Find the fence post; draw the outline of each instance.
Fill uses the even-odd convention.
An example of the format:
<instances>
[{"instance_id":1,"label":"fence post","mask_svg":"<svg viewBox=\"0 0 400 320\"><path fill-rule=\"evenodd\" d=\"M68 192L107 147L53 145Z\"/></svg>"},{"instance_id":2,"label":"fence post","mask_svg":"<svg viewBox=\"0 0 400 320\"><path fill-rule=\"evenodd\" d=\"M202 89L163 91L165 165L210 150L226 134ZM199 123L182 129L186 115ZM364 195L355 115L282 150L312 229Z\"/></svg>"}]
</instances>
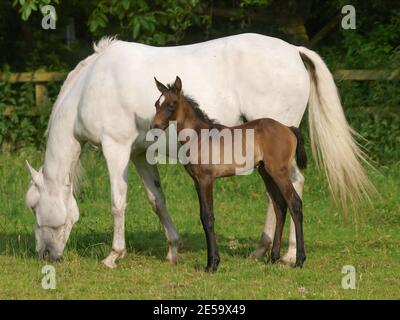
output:
<instances>
[{"instance_id":1,"label":"fence post","mask_svg":"<svg viewBox=\"0 0 400 320\"><path fill-rule=\"evenodd\" d=\"M46 85L42 82L37 82L35 85L35 97L36 107L39 112L41 110L39 109L46 107L48 103L48 93Z\"/></svg>"},{"instance_id":2,"label":"fence post","mask_svg":"<svg viewBox=\"0 0 400 320\"><path fill-rule=\"evenodd\" d=\"M48 106L49 99L48 98L48 91L46 85L46 81L48 81L51 79L43 79L44 74L45 75L49 75L49 73L45 70L47 69L40 68L33 73L33 79L35 83L35 99L36 109L39 114L43 114L42 113Z\"/></svg>"}]
</instances>

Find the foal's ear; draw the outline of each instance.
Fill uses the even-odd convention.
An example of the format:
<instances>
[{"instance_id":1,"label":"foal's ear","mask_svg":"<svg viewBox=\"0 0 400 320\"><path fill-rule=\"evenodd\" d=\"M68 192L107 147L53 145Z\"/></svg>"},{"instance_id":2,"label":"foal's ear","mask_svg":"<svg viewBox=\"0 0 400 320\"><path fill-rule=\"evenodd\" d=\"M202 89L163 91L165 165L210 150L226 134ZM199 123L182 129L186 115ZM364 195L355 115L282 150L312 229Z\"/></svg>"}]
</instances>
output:
<instances>
[{"instance_id":1,"label":"foal's ear","mask_svg":"<svg viewBox=\"0 0 400 320\"><path fill-rule=\"evenodd\" d=\"M158 89L161 93L166 93L164 92L168 91L168 89L165 85L160 82L154 77L155 82Z\"/></svg>"},{"instance_id":2,"label":"foal's ear","mask_svg":"<svg viewBox=\"0 0 400 320\"><path fill-rule=\"evenodd\" d=\"M175 91L178 95L181 92L182 88L182 82L180 78L178 77L180 76L177 76L174 84Z\"/></svg>"}]
</instances>

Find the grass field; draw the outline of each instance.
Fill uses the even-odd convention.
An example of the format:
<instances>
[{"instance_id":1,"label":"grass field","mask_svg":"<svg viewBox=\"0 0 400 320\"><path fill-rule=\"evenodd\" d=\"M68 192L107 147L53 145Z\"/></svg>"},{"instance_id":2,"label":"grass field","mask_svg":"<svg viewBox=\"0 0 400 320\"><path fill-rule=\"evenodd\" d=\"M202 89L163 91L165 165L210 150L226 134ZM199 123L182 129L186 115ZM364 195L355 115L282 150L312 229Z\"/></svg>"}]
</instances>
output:
<instances>
[{"instance_id":1,"label":"grass field","mask_svg":"<svg viewBox=\"0 0 400 320\"><path fill-rule=\"evenodd\" d=\"M161 225L147 202L144 190L133 167L130 171L128 201L126 220L127 256L119 261L118 269L108 270L99 262L109 253L112 237L112 222L108 178L104 161L99 153L86 151L82 158L86 178L78 198L81 215L80 221L75 225L62 262L55 263L57 284L56 290L43 290L41 284L41 269L46 263L37 259L34 249L33 216L25 206L24 199L29 181L23 160L30 159L35 168L41 165L43 153L26 151L15 155L0 155L0 299L90 299L94 298L113 299L337 299L369 299L400 298L400 164L379 168L380 174L369 172L381 195L375 202L374 208L367 208L359 212L357 223L343 224L341 213L332 203L324 178L312 165L305 171L306 183L304 194L304 229L307 260L302 270L295 269L279 264L271 265L266 260L252 261L247 258L257 243L263 227L266 204L264 188L261 180L257 174L218 181L215 194L216 228L222 261L217 274L208 274L203 271L206 261L205 240L199 217L197 197L191 181L181 166L163 165L160 170L169 210L182 236L183 246L179 255L180 261L178 265L165 264L166 243ZM344 290L341 285L343 265L353 265L356 270L356 290ZM286 250L288 227L287 223L282 251Z\"/></svg>"}]
</instances>

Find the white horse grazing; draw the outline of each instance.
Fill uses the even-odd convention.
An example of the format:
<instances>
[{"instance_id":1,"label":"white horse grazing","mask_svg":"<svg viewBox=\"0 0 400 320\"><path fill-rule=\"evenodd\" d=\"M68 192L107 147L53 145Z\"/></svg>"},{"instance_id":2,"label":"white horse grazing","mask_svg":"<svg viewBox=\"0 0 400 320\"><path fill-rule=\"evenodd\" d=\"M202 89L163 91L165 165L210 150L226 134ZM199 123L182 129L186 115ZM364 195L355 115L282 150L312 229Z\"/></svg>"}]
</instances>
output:
<instances>
[{"instance_id":1,"label":"white horse grazing","mask_svg":"<svg viewBox=\"0 0 400 320\"><path fill-rule=\"evenodd\" d=\"M69 74L54 105L48 127L48 138L43 169L36 171L28 164L32 182L27 194L27 203L34 211L36 218L36 242L39 255L55 259L61 257L72 227L79 217L79 211L73 195L73 179L81 149L81 143L85 141L100 145L106 160L110 177L114 233L111 253L103 262L110 267L116 267L115 260L125 254L124 212L126 205L127 181L129 159L133 161L143 182L153 209L159 217L164 227L169 247L167 258L170 262L176 262L179 236L167 211L156 165L147 164L145 151L148 144L144 138L155 112L154 104L159 95L154 85L154 76L165 82L179 75L186 84L186 89L210 117L228 126L234 126L246 119L251 120L264 117L273 118L289 126L299 126L308 103L310 130L313 152L317 161L325 170L334 196L355 200L369 188L369 182L359 162L364 158L353 139L351 129L346 122L335 84L331 74L321 58L314 52L302 47L297 47L275 38L254 34L243 34L186 46L157 48L141 44L119 41L112 38L104 38L94 47L95 53L84 60ZM251 257L262 257L270 247L275 227L275 216L270 203L261 242ZM296 256L295 231L292 221L288 253L283 258L283 262L294 263ZM292 174L292 180L295 188L301 197L304 179L294 163Z\"/></svg>"}]
</instances>

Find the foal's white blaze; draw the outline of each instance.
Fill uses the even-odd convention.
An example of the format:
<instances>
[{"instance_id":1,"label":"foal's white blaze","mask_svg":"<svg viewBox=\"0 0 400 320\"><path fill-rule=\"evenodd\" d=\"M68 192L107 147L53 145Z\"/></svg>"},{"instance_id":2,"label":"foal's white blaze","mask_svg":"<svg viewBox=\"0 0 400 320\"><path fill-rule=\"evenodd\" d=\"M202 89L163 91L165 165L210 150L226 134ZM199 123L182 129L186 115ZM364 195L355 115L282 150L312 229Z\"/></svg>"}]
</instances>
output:
<instances>
[{"instance_id":1,"label":"foal's white blaze","mask_svg":"<svg viewBox=\"0 0 400 320\"><path fill-rule=\"evenodd\" d=\"M159 105L163 105L162 104L165 100L165 99L164 95L161 95L159 99Z\"/></svg>"}]
</instances>

